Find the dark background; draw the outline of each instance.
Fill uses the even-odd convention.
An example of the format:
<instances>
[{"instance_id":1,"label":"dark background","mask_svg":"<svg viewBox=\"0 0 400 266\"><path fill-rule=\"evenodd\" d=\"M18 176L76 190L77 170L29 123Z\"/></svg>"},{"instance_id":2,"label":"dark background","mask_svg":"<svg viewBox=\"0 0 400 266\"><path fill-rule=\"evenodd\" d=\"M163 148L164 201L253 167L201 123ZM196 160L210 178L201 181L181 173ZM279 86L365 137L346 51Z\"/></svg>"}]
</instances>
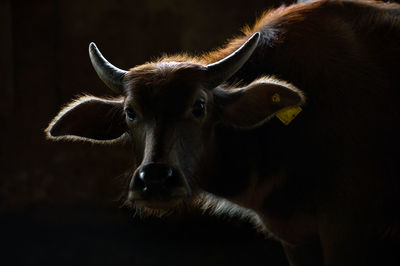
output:
<instances>
[{"instance_id":1,"label":"dark background","mask_svg":"<svg viewBox=\"0 0 400 266\"><path fill-rule=\"evenodd\" d=\"M248 223L234 219L212 217L196 213L177 215L161 219L140 219L134 216L132 211L121 208L118 198L125 180L124 173L130 168L130 150L121 146L100 146L78 143L53 143L45 140L43 130L64 104L78 94L87 93L99 96L113 95L98 78L91 66L88 55L88 42L95 41L105 56L116 66L126 69L145 62L165 53L187 52L197 54L221 46L228 38L239 34L242 26L251 23L267 8L282 3L265 0L242 1L190 0L107 1L103 0L80 1L46 0L36 1L0 0L0 103L1 141L0 168L0 265L286 265L282 251L276 243L257 233Z\"/></svg>"}]
</instances>

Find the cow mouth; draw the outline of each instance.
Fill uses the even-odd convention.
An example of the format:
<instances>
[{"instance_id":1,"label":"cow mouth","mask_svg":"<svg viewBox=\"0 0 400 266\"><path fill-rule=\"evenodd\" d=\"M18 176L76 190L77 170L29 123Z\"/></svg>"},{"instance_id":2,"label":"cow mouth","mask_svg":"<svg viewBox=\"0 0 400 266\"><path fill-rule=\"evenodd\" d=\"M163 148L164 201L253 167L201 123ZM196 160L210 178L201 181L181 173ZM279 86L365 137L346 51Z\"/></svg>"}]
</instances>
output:
<instances>
[{"instance_id":1,"label":"cow mouth","mask_svg":"<svg viewBox=\"0 0 400 266\"><path fill-rule=\"evenodd\" d=\"M136 191L130 191L129 190L125 206L126 205L142 208L142 207L152 209L167 210L176 209L180 205L188 198L191 196L186 189L176 189L172 192L167 195L163 194L157 195L145 196L141 193Z\"/></svg>"},{"instance_id":2,"label":"cow mouth","mask_svg":"<svg viewBox=\"0 0 400 266\"><path fill-rule=\"evenodd\" d=\"M175 199L171 199L167 201L158 201L154 200L150 201L146 200L137 200L133 201L133 203L136 207L143 208L143 207L146 208L158 210L169 210L174 209L178 206L183 202L183 199L181 198L177 198Z\"/></svg>"}]
</instances>

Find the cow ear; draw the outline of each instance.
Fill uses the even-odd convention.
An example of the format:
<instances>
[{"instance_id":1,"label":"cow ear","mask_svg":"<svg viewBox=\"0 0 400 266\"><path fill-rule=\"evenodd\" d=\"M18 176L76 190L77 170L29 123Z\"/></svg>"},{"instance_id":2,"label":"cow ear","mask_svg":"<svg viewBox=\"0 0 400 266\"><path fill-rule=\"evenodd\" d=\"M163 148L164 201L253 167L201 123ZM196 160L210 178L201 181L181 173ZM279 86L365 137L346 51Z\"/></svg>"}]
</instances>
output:
<instances>
[{"instance_id":1,"label":"cow ear","mask_svg":"<svg viewBox=\"0 0 400 266\"><path fill-rule=\"evenodd\" d=\"M226 90L216 89L215 93L216 99L221 107L221 117L222 122L227 123L239 128L248 129L255 128L262 125L280 111L289 109L289 107L298 108L305 103L305 98L303 93L292 85L285 82L269 78L263 78L255 81L243 88L239 88Z\"/></svg>"},{"instance_id":2,"label":"cow ear","mask_svg":"<svg viewBox=\"0 0 400 266\"><path fill-rule=\"evenodd\" d=\"M48 138L54 140L80 140L95 143L111 143L120 140L127 130L127 127L123 110L123 100L110 100L89 96L86 96L79 98L66 106L60 112L51 122L45 131Z\"/></svg>"}]
</instances>

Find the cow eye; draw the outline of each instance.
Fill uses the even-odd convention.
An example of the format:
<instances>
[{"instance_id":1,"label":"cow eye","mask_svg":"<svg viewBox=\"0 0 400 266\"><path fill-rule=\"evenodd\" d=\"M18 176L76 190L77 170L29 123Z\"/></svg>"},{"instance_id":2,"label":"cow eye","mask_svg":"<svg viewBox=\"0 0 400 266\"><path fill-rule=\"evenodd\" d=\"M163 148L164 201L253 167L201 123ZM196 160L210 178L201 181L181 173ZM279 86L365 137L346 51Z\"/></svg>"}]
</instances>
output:
<instances>
[{"instance_id":1,"label":"cow eye","mask_svg":"<svg viewBox=\"0 0 400 266\"><path fill-rule=\"evenodd\" d=\"M137 118L137 116L134 110L130 108L126 108L125 111L126 116L128 120L133 121Z\"/></svg>"},{"instance_id":2,"label":"cow eye","mask_svg":"<svg viewBox=\"0 0 400 266\"><path fill-rule=\"evenodd\" d=\"M192 113L194 117L198 118L203 116L205 112L205 101L202 99L200 99L196 101L193 106Z\"/></svg>"}]
</instances>

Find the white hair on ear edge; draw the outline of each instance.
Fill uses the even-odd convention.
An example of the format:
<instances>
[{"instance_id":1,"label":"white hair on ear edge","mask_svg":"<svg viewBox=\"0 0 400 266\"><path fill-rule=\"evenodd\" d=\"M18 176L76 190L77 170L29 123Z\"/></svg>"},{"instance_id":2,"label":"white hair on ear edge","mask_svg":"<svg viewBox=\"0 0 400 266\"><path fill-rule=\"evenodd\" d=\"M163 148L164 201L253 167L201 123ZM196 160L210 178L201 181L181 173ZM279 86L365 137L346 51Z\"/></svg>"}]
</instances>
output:
<instances>
[{"instance_id":1,"label":"white hair on ear edge","mask_svg":"<svg viewBox=\"0 0 400 266\"><path fill-rule=\"evenodd\" d=\"M300 97L300 101L296 104L292 106L302 106L304 105L306 101L306 97L303 91L302 91L292 84L288 82L275 78L277 77L271 76L262 76L247 85L247 87L249 87L253 85L262 84L271 84L276 85L287 88L288 89L294 92ZM253 129L258 127L264 124L270 120L274 117L276 113L272 113L272 114L266 117L262 120L256 124L255 124L250 127L238 127L236 128L243 129ZM241 88L237 89L233 89L230 91L239 90L244 90L247 88Z\"/></svg>"},{"instance_id":2,"label":"white hair on ear edge","mask_svg":"<svg viewBox=\"0 0 400 266\"><path fill-rule=\"evenodd\" d=\"M122 134L121 136L115 139L109 140L99 140L73 135L69 135L53 136L51 133L52 128L57 122L61 118L70 111L75 108L79 105L86 102L93 101L109 102L122 103L123 99L121 98L101 98L90 95L82 95L84 96L79 96L74 100L63 107L60 111L53 119L48 126L44 131L47 139L55 141L71 141L75 142L76 141L89 142L95 144L106 144L123 143L129 141L129 134L127 133Z\"/></svg>"},{"instance_id":3,"label":"white hair on ear edge","mask_svg":"<svg viewBox=\"0 0 400 266\"><path fill-rule=\"evenodd\" d=\"M305 103L306 99L306 98L303 91L302 91L292 84L288 82L275 78L277 77L271 76L263 76L259 78L250 83L253 84L258 84L263 83L279 85L287 88L295 92L300 96L301 100L297 105L297 106L301 106Z\"/></svg>"},{"instance_id":4,"label":"white hair on ear edge","mask_svg":"<svg viewBox=\"0 0 400 266\"><path fill-rule=\"evenodd\" d=\"M212 215L226 215L230 217L237 217L243 220L248 221L253 225L257 231L269 237L269 232L262 221L259 215L254 211L250 209L242 207L226 199L216 196L213 194L203 191L199 195L196 203L199 205L200 209Z\"/></svg>"},{"instance_id":5,"label":"white hair on ear edge","mask_svg":"<svg viewBox=\"0 0 400 266\"><path fill-rule=\"evenodd\" d=\"M314 1L315 0L297 0L297 3L306 3Z\"/></svg>"}]
</instances>

